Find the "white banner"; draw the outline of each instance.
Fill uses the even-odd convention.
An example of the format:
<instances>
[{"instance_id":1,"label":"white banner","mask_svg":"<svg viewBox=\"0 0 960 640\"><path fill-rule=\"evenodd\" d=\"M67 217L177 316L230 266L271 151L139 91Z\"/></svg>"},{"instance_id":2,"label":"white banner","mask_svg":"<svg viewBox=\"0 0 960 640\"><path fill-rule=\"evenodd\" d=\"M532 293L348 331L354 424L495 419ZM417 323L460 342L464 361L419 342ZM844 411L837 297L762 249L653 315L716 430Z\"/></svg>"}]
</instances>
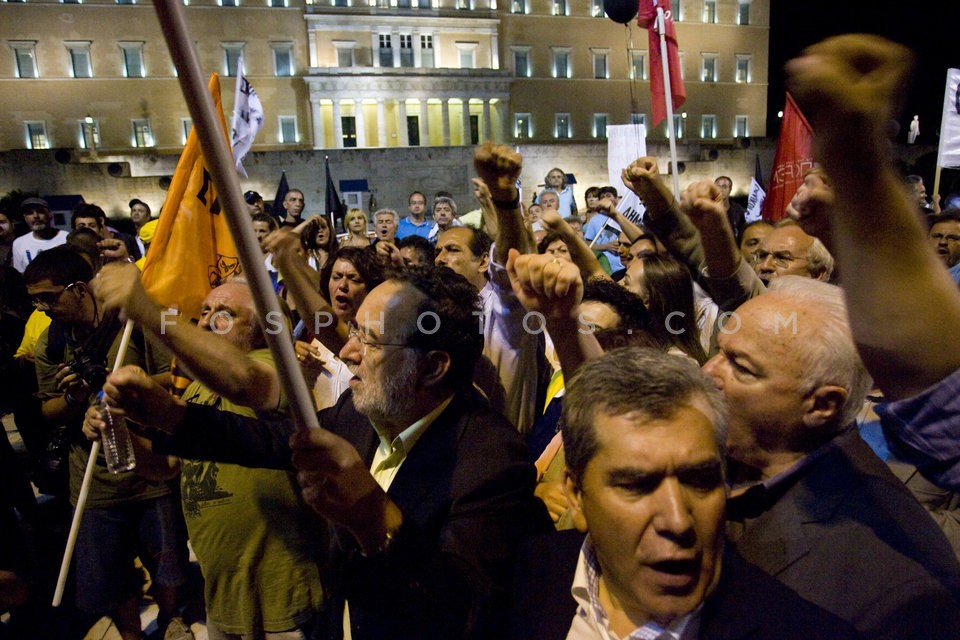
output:
<instances>
[{"instance_id":1,"label":"white banner","mask_svg":"<svg viewBox=\"0 0 960 640\"><path fill-rule=\"evenodd\" d=\"M232 122L232 138L231 142L237 171L244 177L248 176L242 165L242 161L250 150L256 135L263 125L264 121L264 111L259 97L243 73L243 59L242 54L238 60L237 71L237 81Z\"/></svg>"},{"instance_id":2,"label":"white banner","mask_svg":"<svg viewBox=\"0 0 960 640\"><path fill-rule=\"evenodd\" d=\"M636 159L647 155L645 138L646 134L645 126L641 124L630 125L611 125L607 127L608 147L608 174L609 184L617 189L618 194L622 196L618 208L628 219L637 224L641 223L645 209L637 196L624 185L621 178L621 171Z\"/></svg>"},{"instance_id":3,"label":"white banner","mask_svg":"<svg viewBox=\"0 0 960 640\"><path fill-rule=\"evenodd\" d=\"M938 159L938 166L956 168L960 167L960 69L948 69L946 83L943 114L940 131L940 139Z\"/></svg>"},{"instance_id":4,"label":"white banner","mask_svg":"<svg viewBox=\"0 0 960 640\"><path fill-rule=\"evenodd\" d=\"M755 178L751 178L751 183L748 198L747 207L745 213L745 220L747 224L761 219L761 215L762 207L766 194L764 190L760 185Z\"/></svg>"}]
</instances>

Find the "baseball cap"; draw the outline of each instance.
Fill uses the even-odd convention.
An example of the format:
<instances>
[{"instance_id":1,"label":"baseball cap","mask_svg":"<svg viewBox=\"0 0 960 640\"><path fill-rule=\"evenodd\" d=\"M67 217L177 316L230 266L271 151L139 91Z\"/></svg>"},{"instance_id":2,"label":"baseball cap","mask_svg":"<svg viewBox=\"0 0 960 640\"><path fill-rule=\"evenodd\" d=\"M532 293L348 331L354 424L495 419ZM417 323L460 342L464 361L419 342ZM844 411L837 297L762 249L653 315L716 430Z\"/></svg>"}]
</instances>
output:
<instances>
[{"instance_id":1,"label":"baseball cap","mask_svg":"<svg viewBox=\"0 0 960 640\"><path fill-rule=\"evenodd\" d=\"M21 211L32 210L38 207L41 207L49 211L50 208L47 202L43 199L34 197L24 199L21 203Z\"/></svg>"},{"instance_id":2,"label":"baseball cap","mask_svg":"<svg viewBox=\"0 0 960 640\"><path fill-rule=\"evenodd\" d=\"M258 200L262 200L262 196L257 192L252 190L248 190L243 194L245 202L248 204L252 204Z\"/></svg>"}]
</instances>

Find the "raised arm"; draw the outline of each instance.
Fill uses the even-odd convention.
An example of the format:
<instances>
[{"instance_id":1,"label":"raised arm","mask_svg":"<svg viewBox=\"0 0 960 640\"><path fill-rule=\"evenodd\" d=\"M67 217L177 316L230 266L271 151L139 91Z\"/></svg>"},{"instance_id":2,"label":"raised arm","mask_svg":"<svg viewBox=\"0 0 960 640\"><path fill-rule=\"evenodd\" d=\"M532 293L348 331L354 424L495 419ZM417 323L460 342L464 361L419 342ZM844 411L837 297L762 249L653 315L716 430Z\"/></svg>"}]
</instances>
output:
<instances>
[{"instance_id":1,"label":"raised arm","mask_svg":"<svg viewBox=\"0 0 960 640\"><path fill-rule=\"evenodd\" d=\"M547 230L557 233L566 245L572 261L577 265L580 270L581 277L584 282L593 277L599 277L610 279L610 277L600 264L596 256L589 246L577 232L554 210L546 210L541 217L541 223Z\"/></svg>"},{"instance_id":2,"label":"raised arm","mask_svg":"<svg viewBox=\"0 0 960 640\"><path fill-rule=\"evenodd\" d=\"M815 154L833 180L835 203L830 207L833 245L840 265L854 337L865 365L889 400L913 396L960 368L960 294L940 261L924 240L924 232L906 192L890 161L889 122L897 114L912 64L909 50L874 36L850 35L831 38L810 48L787 65L789 88L816 131Z\"/></svg>"},{"instance_id":3,"label":"raised arm","mask_svg":"<svg viewBox=\"0 0 960 640\"><path fill-rule=\"evenodd\" d=\"M520 209L519 194L516 184L522 168L522 156L506 145L498 145L488 142L476 148L474 159L474 166L480 179L489 189L491 202L496 211L497 232L495 236L496 241L494 259L499 264L505 264L510 249L515 249L523 253L530 253L535 251L533 240L523 223Z\"/></svg>"},{"instance_id":4,"label":"raised arm","mask_svg":"<svg viewBox=\"0 0 960 640\"><path fill-rule=\"evenodd\" d=\"M681 197L681 209L698 229L704 252L706 266L710 275L714 277L729 277L733 275L741 263L742 258L726 213L722 204L722 194L713 181L703 180L692 184L685 189Z\"/></svg>"},{"instance_id":5,"label":"raised arm","mask_svg":"<svg viewBox=\"0 0 960 640\"><path fill-rule=\"evenodd\" d=\"M165 309L149 298L140 281L138 269L132 264L120 262L106 265L92 282L92 287L104 310L122 309L127 316L141 326L145 333L166 346L192 375L214 391L235 402L260 410L274 410L280 405L280 385L276 370L265 363L247 357L244 351L224 338L210 331L205 331L182 316ZM206 312L233 313L227 309L211 309Z\"/></svg>"}]
</instances>

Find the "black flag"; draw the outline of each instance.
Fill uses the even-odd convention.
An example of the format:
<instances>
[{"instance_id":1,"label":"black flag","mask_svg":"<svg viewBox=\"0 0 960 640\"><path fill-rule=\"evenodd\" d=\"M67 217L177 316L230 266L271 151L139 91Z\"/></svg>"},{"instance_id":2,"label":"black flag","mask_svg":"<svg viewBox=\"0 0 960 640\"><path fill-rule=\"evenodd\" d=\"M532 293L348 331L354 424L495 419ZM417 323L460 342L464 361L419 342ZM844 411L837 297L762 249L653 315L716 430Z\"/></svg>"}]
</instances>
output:
<instances>
[{"instance_id":1,"label":"black flag","mask_svg":"<svg viewBox=\"0 0 960 640\"><path fill-rule=\"evenodd\" d=\"M327 216L332 219L335 228L342 228L342 220L345 214L345 208L339 196L330 173L329 163L329 159L325 157L326 186L325 199Z\"/></svg>"}]
</instances>

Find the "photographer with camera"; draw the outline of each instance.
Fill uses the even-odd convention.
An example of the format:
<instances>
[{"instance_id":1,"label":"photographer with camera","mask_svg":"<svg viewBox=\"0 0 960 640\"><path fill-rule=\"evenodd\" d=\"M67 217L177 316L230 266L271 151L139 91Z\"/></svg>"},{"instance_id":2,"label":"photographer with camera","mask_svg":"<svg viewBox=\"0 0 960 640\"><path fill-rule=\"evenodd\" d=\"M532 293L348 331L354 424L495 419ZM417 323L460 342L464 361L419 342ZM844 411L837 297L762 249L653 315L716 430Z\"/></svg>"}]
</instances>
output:
<instances>
[{"instance_id":1,"label":"photographer with camera","mask_svg":"<svg viewBox=\"0 0 960 640\"><path fill-rule=\"evenodd\" d=\"M186 535L175 484L168 480L147 479L134 470L113 475L107 470L102 452L97 459L86 508L79 529L74 560L77 582L84 587L77 590L76 603L81 613L91 615L90 625L104 615L111 617L125 640L142 637L138 610L141 581L134 569L134 558L139 556L152 575L153 592L160 609L158 624L162 632L176 614L178 588L187 581ZM107 363L116 360L122 325L116 313L106 314L97 303L88 285L94 274L88 261L70 246L53 248L36 257L23 274L32 304L51 318L51 325L38 339L35 362L44 423L49 433L62 427L69 445L68 466L70 501L75 506L89 453L89 444L81 433L82 418L94 394L99 391L107 374ZM134 331L123 362L140 366L166 386L169 381L169 352L145 341L142 332ZM176 470L171 467L167 476L176 476Z\"/></svg>"}]
</instances>

